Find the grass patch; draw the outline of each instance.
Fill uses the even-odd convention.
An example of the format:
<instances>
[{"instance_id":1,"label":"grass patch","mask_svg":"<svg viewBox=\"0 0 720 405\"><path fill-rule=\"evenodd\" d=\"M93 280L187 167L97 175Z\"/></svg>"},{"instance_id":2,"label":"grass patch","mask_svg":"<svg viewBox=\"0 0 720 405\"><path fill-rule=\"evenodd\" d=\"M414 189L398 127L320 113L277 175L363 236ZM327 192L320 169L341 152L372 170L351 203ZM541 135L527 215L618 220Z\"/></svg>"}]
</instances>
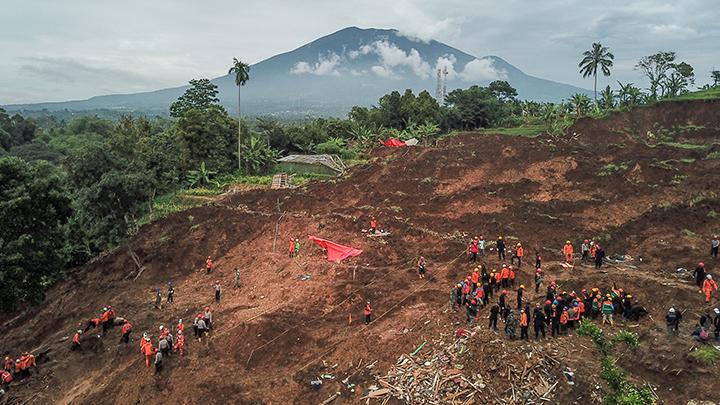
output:
<instances>
[{"instance_id":1,"label":"grass patch","mask_svg":"<svg viewBox=\"0 0 720 405\"><path fill-rule=\"evenodd\" d=\"M529 124L517 127L505 128L493 128L483 129L478 132L485 134L496 134L509 136L513 136L528 137L533 138L538 136L544 133L546 128L544 124Z\"/></svg>"},{"instance_id":2,"label":"grass patch","mask_svg":"<svg viewBox=\"0 0 720 405\"><path fill-rule=\"evenodd\" d=\"M707 217L712 218L717 218L719 214L715 211L711 209L707 214Z\"/></svg>"},{"instance_id":3,"label":"grass patch","mask_svg":"<svg viewBox=\"0 0 720 405\"><path fill-rule=\"evenodd\" d=\"M692 231L688 229L684 229L680 232L683 234L689 237L694 237L698 235Z\"/></svg>"},{"instance_id":4,"label":"grass patch","mask_svg":"<svg viewBox=\"0 0 720 405\"><path fill-rule=\"evenodd\" d=\"M706 367L715 365L720 359L720 350L715 349L712 345L701 345L690 353L689 356L699 363Z\"/></svg>"},{"instance_id":5,"label":"grass patch","mask_svg":"<svg viewBox=\"0 0 720 405\"><path fill-rule=\"evenodd\" d=\"M659 142L658 145L662 145L684 150L699 150L708 149L711 145L701 144L697 144L677 142Z\"/></svg>"},{"instance_id":6,"label":"grass patch","mask_svg":"<svg viewBox=\"0 0 720 405\"><path fill-rule=\"evenodd\" d=\"M705 158L707 160L720 160L720 151L712 151L714 152L710 152Z\"/></svg>"},{"instance_id":7,"label":"grass patch","mask_svg":"<svg viewBox=\"0 0 720 405\"><path fill-rule=\"evenodd\" d=\"M676 97L668 99L662 101L687 100L707 100L720 99L720 87L715 87L709 89L686 93Z\"/></svg>"},{"instance_id":8,"label":"grass patch","mask_svg":"<svg viewBox=\"0 0 720 405\"><path fill-rule=\"evenodd\" d=\"M625 162L617 164L611 163L605 166L598 172L598 176L609 176L619 172L623 172L629 169L629 165Z\"/></svg>"},{"instance_id":9,"label":"grass patch","mask_svg":"<svg viewBox=\"0 0 720 405\"><path fill-rule=\"evenodd\" d=\"M674 175L670 182L670 183L674 185L678 185L682 183L688 176L684 175L677 174L675 175Z\"/></svg>"}]
</instances>

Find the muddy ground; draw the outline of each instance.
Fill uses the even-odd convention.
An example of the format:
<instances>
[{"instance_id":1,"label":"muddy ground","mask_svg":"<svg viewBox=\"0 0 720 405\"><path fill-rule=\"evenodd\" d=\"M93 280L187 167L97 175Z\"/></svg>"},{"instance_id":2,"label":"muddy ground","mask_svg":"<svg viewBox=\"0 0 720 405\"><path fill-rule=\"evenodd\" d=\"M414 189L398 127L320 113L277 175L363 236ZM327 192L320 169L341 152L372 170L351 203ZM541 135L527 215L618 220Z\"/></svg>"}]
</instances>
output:
<instances>
[{"instance_id":1,"label":"muddy ground","mask_svg":"<svg viewBox=\"0 0 720 405\"><path fill-rule=\"evenodd\" d=\"M450 340L463 315L448 310L449 287L472 270L463 253L470 238L481 233L490 241L503 234L511 242L522 241L528 256L539 250L545 259L546 280L556 279L564 291L617 285L632 293L652 314L637 323L622 321L605 331L630 330L640 333L640 348L621 352L618 363L635 383L652 385L662 403L679 404L691 399L720 401L718 368L702 367L687 356L693 345L688 336L700 313L719 304L717 294L707 307L689 275L675 272L678 267L692 269L698 260L705 260L712 275L720 266L709 258L709 241L717 228L719 160L704 159L720 144L720 104L716 102L665 103L598 120L582 119L569 130L572 140L514 137L465 133L445 139L436 147L374 150L370 163L354 167L340 178L288 190L251 190L226 196L208 205L179 213L142 228L130 245L147 269L135 281L136 269L124 246L70 272L66 281L49 291L45 304L7 317L0 328L2 353L41 352L39 372L13 386L0 403L143 403L314 404L340 392L334 403L365 403L362 393L402 355L411 352L426 339L425 351ZM480 331L469 342L470 352L459 360L467 371L488 375L488 397L477 397L469 403L498 403L490 393L508 390L508 375L488 368L515 361L534 345L548 349L563 347L552 370L560 382L552 403L597 403L606 387L599 376L599 358L590 338L572 335L538 343L510 341L486 328L487 309L481 311ZM180 317L188 324L204 305L213 305L217 328L201 344L188 338L186 357L171 356L160 377L144 367L137 341L143 330L156 335L159 325L174 325ZM623 253L636 260L599 271L580 264L570 271L560 266L562 242L570 238L576 246L587 237L601 242L608 254ZM82 337L82 353L68 351L72 331L107 304L136 325L129 345L119 344L119 329L101 338L89 332ZM362 249L363 255L337 264L325 261L322 252L306 238L311 234ZM671 342L665 335L664 314L672 303L686 310L681 336ZM175 302L154 310L154 288L175 284ZM368 239L363 232L374 214L391 236ZM302 238L301 258L289 259L286 254L288 237ZM413 266L420 254L428 260L429 279L419 281ZM361 318L364 301L372 301L377 319L366 328ZM214 305L212 284L219 279L225 291L220 305ZM566 366L576 369L576 385L567 385L560 372ZM520 270L519 281L530 287L533 273L529 262ZM208 276L202 268L207 255L215 257L216 271ZM308 384L322 373L332 374L316 392ZM242 288L232 289L233 268L241 268ZM498 258L490 254L485 261L489 268L498 268ZM355 387L348 389L339 381L348 376ZM621 170L601 177L610 164ZM525 296L533 304L539 300L532 291Z\"/></svg>"}]
</instances>

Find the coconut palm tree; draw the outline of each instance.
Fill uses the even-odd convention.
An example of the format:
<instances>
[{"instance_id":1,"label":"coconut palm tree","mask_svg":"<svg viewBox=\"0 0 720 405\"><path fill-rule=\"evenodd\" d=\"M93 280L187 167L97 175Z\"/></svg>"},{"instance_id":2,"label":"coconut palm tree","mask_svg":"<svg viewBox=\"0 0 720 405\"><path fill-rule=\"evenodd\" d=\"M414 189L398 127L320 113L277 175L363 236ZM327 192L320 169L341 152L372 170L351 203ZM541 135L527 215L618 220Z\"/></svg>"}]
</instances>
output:
<instances>
[{"instance_id":1,"label":"coconut palm tree","mask_svg":"<svg viewBox=\"0 0 720 405\"><path fill-rule=\"evenodd\" d=\"M235 74L235 82L238 88L238 168L241 169L241 162L240 155L241 149L242 127L241 119L240 98L241 93L240 90L243 85L250 79L249 75L250 67L249 65L236 58L233 58L233 64L229 70L228 74Z\"/></svg>"},{"instance_id":2,"label":"coconut palm tree","mask_svg":"<svg viewBox=\"0 0 720 405\"><path fill-rule=\"evenodd\" d=\"M610 76L610 69L613 65L614 55L605 47L600 43L592 43L592 49L584 52L583 55L584 57L578 65L583 76L585 78L591 75L594 77L594 95L595 101L597 104L597 72L599 67L604 75L605 77Z\"/></svg>"}]
</instances>

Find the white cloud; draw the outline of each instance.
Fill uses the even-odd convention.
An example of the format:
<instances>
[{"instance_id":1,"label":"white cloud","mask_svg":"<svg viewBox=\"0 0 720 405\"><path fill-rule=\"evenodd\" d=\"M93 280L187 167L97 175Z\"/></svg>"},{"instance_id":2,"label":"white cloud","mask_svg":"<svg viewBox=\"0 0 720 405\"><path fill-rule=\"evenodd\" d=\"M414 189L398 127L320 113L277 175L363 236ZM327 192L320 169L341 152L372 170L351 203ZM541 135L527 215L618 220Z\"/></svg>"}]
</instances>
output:
<instances>
[{"instance_id":1,"label":"white cloud","mask_svg":"<svg viewBox=\"0 0 720 405\"><path fill-rule=\"evenodd\" d=\"M320 56L317 62L313 64L303 61L296 63L290 71L290 73L298 75L307 74L311 74L319 76L341 76L337 68L342 61L342 57L332 52L329 56Z\"/></svg>"},{"instance_id":2,"label":"white cloud","mask_svg":"<svg viewBox=\"0 0 720 405\"><path fill-rule=\"evenodd\" d=\"M459 33L459 24L452 18L447 18L437 21L429 20L425 23L399 29L398 34L412 40L426 43L437 38L441 34L450 33L454 34Z\"/></svg>"},{"instance_id":3,"label":"white cloud","mask_svg":"<svg viewBox=\"0 0 720 405\"><path fill-rule=\"evenodd\" d=\"M490 81L503 79L507 79L507 72L499 70L495 68L493 59L487 58L482 59L474 59L466 64L462 72L459 73L459 76L462 80L470 82L481 81Z\"/></svg>"},{"instance_id":4,"label":"white cloud","mask_svg":"<svg viewBox=\"0 0 720 405\"><path fill-rule=\"evenodd\" d=\"M371 67L371 71L379 76L386 78L397 78L397 77L394 73L390 67L376 65Z\"/></svg>"},{"instance_id":5,"label":"white cloud","mask_svg":"<svg viewBox=\"0 0 720 405\"><path fill-rule=\"evenodd\" d=\"M382 72L393 72L394 68L408 68L416 75L424 79L429 78L432 70L429 64L425 61L417 50L412 48L408 53L386 39L369 44L363 45L356 51L350 51L348 54L351 59L357 58L360 55L366 55L372 53L378 55L381 66L375 66L383 68ZM379 69L373 67L373 71L378 74Z\"/></svg>"},{"instance_id":6,"label":"white cloud","mask_svg":"<svg viewBox=\"0 0 720 405\"><path fill-rule=\"evenodd\" d=\"M674 24L652 24L647 26L652 34L668 38L684 39L693 37L697 35L697 31L692 28L678 25Z\"/></svg>"}]
</instances>

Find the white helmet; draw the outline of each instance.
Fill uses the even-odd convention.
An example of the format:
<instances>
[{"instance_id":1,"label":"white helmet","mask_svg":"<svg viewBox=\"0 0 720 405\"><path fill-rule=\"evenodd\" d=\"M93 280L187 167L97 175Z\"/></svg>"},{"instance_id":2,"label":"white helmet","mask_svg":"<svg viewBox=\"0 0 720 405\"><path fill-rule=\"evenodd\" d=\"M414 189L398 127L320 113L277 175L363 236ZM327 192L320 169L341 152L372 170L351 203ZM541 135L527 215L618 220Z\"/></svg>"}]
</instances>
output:
<instances>
[{"instance_id":1,"label":"white helmet","mask_svg":"<svg viewBox=\"0 0 720 405\"><path fill-rule=\"evenodd\" d=\"M713 279L711 278L713 277L709 274L705 276L707 277L706 278L709 280Z\"/></svg>"}]
</instances>

